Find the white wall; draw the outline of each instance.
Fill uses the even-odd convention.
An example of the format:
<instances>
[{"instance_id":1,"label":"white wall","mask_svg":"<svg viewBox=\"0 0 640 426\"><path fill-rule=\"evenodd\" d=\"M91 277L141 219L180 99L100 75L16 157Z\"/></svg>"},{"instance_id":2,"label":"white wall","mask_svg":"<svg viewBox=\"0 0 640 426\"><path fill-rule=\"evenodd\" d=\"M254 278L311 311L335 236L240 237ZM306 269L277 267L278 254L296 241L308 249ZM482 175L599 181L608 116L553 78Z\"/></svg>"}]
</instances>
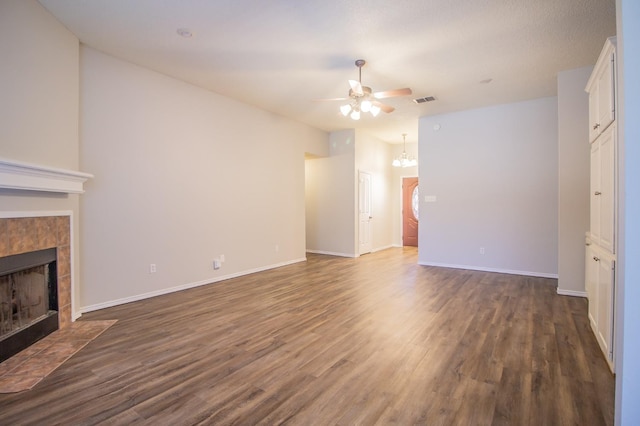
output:
<instances>
[{"instance_id":1,"label":"white wall","mask_svg":"<svg viewBox=\"0 0 640 426\"><path fill-rule=\"evenodd\" d=\"M640 262L640 185L640 120L640 60L640 3L636 0L617 0L616 5L617 16L618 100L618 126L620 182L620 234L618 258L617 281L618 290L616 350L617 354L616 377L616 425L640 425L640 405L637 400L640 393L640 331L640 308Z\"/></svg>"},{"instance_id":2,"label":"white wall","mask_svg":"<svg viewBox=\"0 0 640 426\"><path fill-rule=\"evenodd\" d=\"M558 150L557 145L557 99L554 97L421 118L419 125L419 158L421 195L419 239L419 263L425 264L555 277L557 273ZM424 196L437 196L437 202L425 203ZM484 247L486 254L480 255L480 247ZM433 129L436 124L442 127L438 130Z\"/></svg>"},{"instance_id":3,"label":"white wall","mask_svg":"<svg viewBox=\"0 0 640 426\"><path fill-rule=\"evenodd\" d=\"M372 251L380 250L393 246L393 208L392 191L393 175L391 169L391 150L388 144L360 130L348 129L330 133L330 156L325 158L314 158L306 160L306 222L307 250L311 252L350 257L359 256L358 197L358 171L368 172L372 178Z\"/></svg>"},{"instance_id":4,"label":"white wall","mask_svg":"<svg viewBox=\"0 0 640 426\"><path fill-rule=\"evenodd\" d=\"M78 171L79 157L78 117L79 113L79 40L51 15L36 0L1 0L0 8L0 157L7 159ZM73 212L73 300L72 307L76 316L79 298L78 283L80 261L78 212L79 208L78 195L54 194L40 192L5 190L0 190L0 209L4 216L10 216L15 212L27 214L34 212Z\"/></svg>"},{"instance_id":5,"label":"white wall","mask_svg":"<svg viewBox=\"0 0 640 426\"><path fill-rule=\"evenodd\" d=\"M357 237L354 219L355 211L355 199L356 193L354 184L355 146L355 133L353 129L334 132L330 133L330 157L306 160L306 235L307 251L351 257L357 256L357 246L354 239Z\"/></svg>"},{"instance_id":6,"label":"white wall","mask_svg":"<svg viewBox=\"0 0 640 426\"><path fill-rule=\"evenodd\" d=\"M362 171L371 174L372 210L371 231L372 251L376 251L391 247L393 243L393 205L395 201L392 197L393 171L391 165L391 146L387 143L368 134L361 130L356 130L356 198L357 196L358 180L357 172ZM356 205L356 230L358 230L358 210Z\"/></svg>"},{"instance_id":7,"label":"white wall","mask_svg":"<svg viewBox=\"0 0 640 426\"><path fill-rule=\"evenodd\" d=\"M95 175L82 199L83 288L82 305L89 310L305 259L304 152L312 145L322 145L329 141L326 133L103 54L84 46L81 50L82 136L81 162L83 169ZM224 254L226 261L220 270L213 271L212 259ZM157 272L150 275L148 266L157 264Z\"/></svg>"},{"instance_id":8,"label":"white wall","mask_svg":"<svg viewBox=\"0 0 640 426\"><path fill-rule=\"evenodd\" d=\"M590 66L582 68L560 72L558 76L558 294L585 296L585 258L584 254L585 234L589 228L589 213L590 151L588 131L588 95L584 89L594 67Z\"/></svg>"},{"instance_id":9,"label":"white wall","mask_svg":"<svg viewBox=\"0 0 640 426\"><path fill-rule=\"evenodd\" d=\"M42 7L38 2L30 0L3 0L0 4L0 91L3 100L0 104L0 116L3 123L0 127L1 157L69 169L78 170L78 39Z\"/></svg>"}]
</instances>

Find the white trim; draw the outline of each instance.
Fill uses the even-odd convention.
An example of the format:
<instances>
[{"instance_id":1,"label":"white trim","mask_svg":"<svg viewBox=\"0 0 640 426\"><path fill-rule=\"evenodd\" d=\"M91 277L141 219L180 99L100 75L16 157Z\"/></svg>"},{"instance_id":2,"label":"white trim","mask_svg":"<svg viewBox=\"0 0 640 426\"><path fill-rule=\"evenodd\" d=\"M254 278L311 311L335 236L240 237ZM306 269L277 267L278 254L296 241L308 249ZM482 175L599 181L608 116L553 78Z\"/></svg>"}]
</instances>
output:
<instances>
[{"instance_id":1,"label":"white trim","mask_svg":"<svg viewBox=\"0 0 640 426\"><path fill-rule=\"evenodd\" d=\"M0 188L8 189L41 191L63 193L84 193L83 185L86 180L93 177L93 175L81 172L38 165L0 158Z\"/></svg>"},{"instance_id":2,"label":"white trim","mask_svg":"<svg viewBox=\"0 0 640 426\"><path fill-rule=\"evenodd\" d=\"M372 248L372 252L376 252L385 250L391 248L392 248L395 246L392 244L389 245L373 249Z\"/></svg>"},{"instance_id":3,"label":"white trim","mask_svg":"<svg viewBox=\"0 0 640 426\"><path fill-rule=\"evenodd\" d=\"M81 312L74 309L76 304L74 300L75 296L75 255L74 232L74 216L72 210L64 210L62 211L0 211L0 218L4 219L19 218L46 217L65 216L69 216L69 227L70 233L69 237L70 253L70 273L71 279L70 288L71 296L70 300L71 306L71 316L72 322L81 317Z\"/></svg>"},{"instance_id":4,"label":"white trim","mask_svg":"<svg viewBox=\"0 0 640 426\"><path fill-rule=\"evenodd\" d=\"M208 279L196 282L188 283L172 287L118 299L91 305L85 306L80 309L80 314L108 308L124 304L138 301L154 297L168 294L192 288L210 284L238 277L293 264L306 261L306 257L248 270Z\"/></svg>"},{"instance_id":5,"label":"white trim","mask_svg":"<svg viewBox=\"0 0 640 426\"><path fill-rule=\"evenodd\" d=\"M541 272L522 271L516 270L511 270L496 268L489 268L476 266L464 265L444 264L440 263L428 262L418 262L419 265L426 266L431 266L449 268L471 270L487 272L491 272L508 274L538 277L545 278L558 278L558 274L545 273Z\"/></svg>"},{"instance_id":6,"label":"white trim","mask_svg":"<svg viewBox=\"0 0 640 426\"><path fill-rule=\"evenodd\" d=\"M557 289L557 294L560 295L586 298L588 297L586 292L584 291L566 290L558 288Z\"/></svg>"},{"instance_id":7,"label":"white trim","mask_svg":"<svg viewBox=\"0 0 640 426\"><path fill-rule=\"evenodd\" d=\"M319 250L313 250L307 249L306 252L308 253L319 254L335 256L344 257L354 258L359 257L359 255L353 254L344 253L334 252Z\"/></svg>"},{"instance_id":8,"label":"white trim","mask_svg":"<svg viewBox=\"0 0 640 426\"><path fill-rule=\"evenodd\" d=\"M69 210L55 211L0 211L0 218L4 219L19 218L44 217L53 216L73 216L73 211Z\"/></svg>"}]
</instances>

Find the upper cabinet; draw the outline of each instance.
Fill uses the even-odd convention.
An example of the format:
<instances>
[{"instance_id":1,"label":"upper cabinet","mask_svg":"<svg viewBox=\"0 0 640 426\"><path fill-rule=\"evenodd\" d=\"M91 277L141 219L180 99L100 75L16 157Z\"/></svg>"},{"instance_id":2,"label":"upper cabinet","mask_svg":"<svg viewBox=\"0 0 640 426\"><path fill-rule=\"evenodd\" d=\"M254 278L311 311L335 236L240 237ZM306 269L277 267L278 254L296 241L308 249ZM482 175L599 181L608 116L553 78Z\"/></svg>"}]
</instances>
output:
<instances>
[{"instance_id":1,"label":"upper cabinet","mask_svg":"<svg viewBox=\"0 0 640 426\"><path fill-rule=\"evenodd\" d=\"M590 141L593 142L615 119L615 55L616 37L610 37L607 40L592 74L587 84L586 90L589 92L589 129Z\"/></svg>"}]
</instances>

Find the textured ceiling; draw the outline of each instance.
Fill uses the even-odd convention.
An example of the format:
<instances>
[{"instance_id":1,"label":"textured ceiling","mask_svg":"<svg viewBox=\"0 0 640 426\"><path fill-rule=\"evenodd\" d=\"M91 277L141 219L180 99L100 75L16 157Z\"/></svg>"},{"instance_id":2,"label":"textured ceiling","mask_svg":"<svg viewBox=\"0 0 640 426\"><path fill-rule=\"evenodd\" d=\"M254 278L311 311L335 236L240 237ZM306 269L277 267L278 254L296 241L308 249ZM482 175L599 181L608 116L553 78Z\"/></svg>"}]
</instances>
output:
<instances>
[{"instance_id":1,"label":"textured ceiling","mask_svg":"<svg viewBox=\"0 0 640 426\"><path fill-rule=\"evenodd\" d=\"M490 105L556 95L556 74L560 71L594 64L606 37L615 35L615 0L410 0L339 0L39 0L42 4L85 44L109 54L327 131L356 127L363 129L388 142L401 142L401 133L408 133L407 142L417 141L418 117ZM312 102L315 98L346 97L349 88L347 80L359 77L353 61L361 57L368 62L362 72L362 83L378 91L407 87L413 88L413 96L387 100L397 111L374 118L365 116L356 122L339 114L340 102ZM437 101L418 105L411 99L433 95ZM177 28L188 28L194 35L190 38L179 37Z\"/></svg>"}]
</instances>

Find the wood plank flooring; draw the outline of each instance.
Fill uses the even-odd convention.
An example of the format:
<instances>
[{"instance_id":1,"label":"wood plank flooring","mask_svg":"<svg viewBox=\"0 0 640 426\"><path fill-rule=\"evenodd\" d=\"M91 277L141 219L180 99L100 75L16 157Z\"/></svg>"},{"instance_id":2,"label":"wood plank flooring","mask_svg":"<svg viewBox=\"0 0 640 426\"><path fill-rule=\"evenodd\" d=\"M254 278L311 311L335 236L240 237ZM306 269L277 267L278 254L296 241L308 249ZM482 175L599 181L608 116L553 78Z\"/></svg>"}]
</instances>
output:
<instances>
[{"instance_id":1,"label":"wood plank flooring","mask_svg":"<svg viewBox=\"0 0 640 426\"><path fill-rule=\"evenodd\" d=\"M613 425L614 381L588 325L586 300L556 295L556 280L511 275L418 266L415 248L395 248L352 259L309 254L306 262L83 315L82 320L118 319L114 325L30 391L0 396L0 424L131 425L260 424L329 425L377 424L480 425Z\"/></svg>"}]
</instances>

